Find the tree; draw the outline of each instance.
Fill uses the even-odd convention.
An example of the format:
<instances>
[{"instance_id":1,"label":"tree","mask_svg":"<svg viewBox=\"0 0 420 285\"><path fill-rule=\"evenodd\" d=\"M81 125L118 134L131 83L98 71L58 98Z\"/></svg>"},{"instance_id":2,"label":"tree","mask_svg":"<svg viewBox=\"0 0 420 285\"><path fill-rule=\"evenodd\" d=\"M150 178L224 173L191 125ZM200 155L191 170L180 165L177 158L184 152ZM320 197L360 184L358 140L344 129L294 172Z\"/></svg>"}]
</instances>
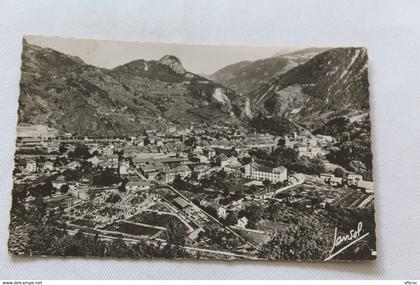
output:
<instances>
[{"instance_id":1,"label":"tree","mask_svg":"<svg viewBox=\"0 0 420 285\"><path fill-rule=\"evenodd\" d=\"M247 217L248 221L248 227L253 228L255 228L257 223L262 219L264 210L262 206L260 204L256 203L250 203L252 204L248 204L245 209L245 216Z\"/></svg>"},{"instance_id":2,"label":"tree","mask_svg":"<svg viewBox=\"0 0 420 285\"><path fill-rule=\"evenodd\" d=\"M333 174L337 177L345 178L346 174L346 172L343 168L339 167L338 167L334 170Z\"/></svg>"},{"instance_id":3,"label":"tree","mask_svg":"<svg viewBox=\"0 0 420 285\"><path fill-rule=\"evenodd\" d=\"M60 191L62 194L66 194L69 190L70 189L69 185L65 184L64 184L60 187Z\"/></svg>"},{"instance_id":4,"label":"tree","mask_svg":"<svg viewBox=\"0 0 420 285\"><path fill-rule=\"evenodd\" d=\"M99 175L93 177L93 184L99 186L108 186L119 183L121 180L119 176L115 173L113 169L109 168L105 168Z\"/></svg>"},{"instance_id":5,"label":"tree","mask_svg":"<svg viewBox=\"0 0 420 285\"><path fill-rule=\"evenodd\" d=\"M266 178L263 182L263 184L266 190L267 193L268 191L268 190L271 184L271 181L267 179Z\"/></svg>"},{"instance_id":6,"label":"tree","mask_svg":"<svg viewBox=\"0 0 420 285\"><path fill-rule=\"evenodd\" d=\"M225 224L229 226L229 225L233 225L237 224L238 220L238 217L236 212L229 212L226 218L225 223Z\"/></svg>"},{"instance_id":7,"label":"tree","mask_svg":"<svg viewBox=\"0 0 420 285\"><path fill-rule=\"evenodd\" d=\"M279 233L270 241L262 246L258 254L261 258L291 260L322 260L327 257L331 243L330 238L322 232L323 227L316 219L300 218L297 224L293 224Z\"/></svg>"},{"instance_id":8,"label":"tree","mask_svg":"<svg viewBox=\"0 0 420 285\"><path fill-rule=\"evenodd\" d=\"M113 193L105 199L105 202L109 203L113 203L113 204L118 202L122 200L121 196L116 193Z\"/></svg>"},{"instance_id":9,"label":"tree","mask_svg":"<svg viewBox=\"0 0 420 285\"><path fill-rule=\"evenodd\" d=\"M64 214L64 210L62 207L48 208L41 198L37 198L34 203L28 209L27 222L26 220L28 235L31 237L27 246L30 255L62 255L62 243L66 228L66 224L63 218Z\"/></svg>"},{"instance_id":10,"label":"tree","mask_svg":"<svg viewBox=\"0 0 420 285\"><path fill-rule=\"evenodd\" d=\"M183 185L184 187L184 182L179 174L175 176L173 183L173 187L177 189L182 189Z\"/></svg>"},{"instance_id":11,"label":"tree","mask_svg":"<svg viewBox=\"0 0 420 285\"><path fill-rule=\"evenodd\" d=\"M67 150L67 147L65 143L61 142L59 146L59 152L60 154L64 154Z\"/></svg>"},{"instance_id":12,"label":"tree","mask_svg":"<svg viewBox=\"0 0 420 285\"><path fill-rule=\"evenodd\" d=\"M258 189L258 187L254 184L252 184L249 189L249 190L251 193L255 193Z\"/></svg>"},{"instance_id":13,"label":"tree","mask_svg":"<svg viewBox=\"0 0 420 285\"><path fill-rule=\"evenodd\" d=\"M126 187L125 183L122 183L118 188L119 192L121 192L122 193L127 191L126 188Z\"/></svg>"},{"instance_id":14,"label":"tree","mask_svg":"<svg viewBox=\"0 0 420 285\"><path fill-rule=\"evenodd\" d=\"M225 197L226 197L230 194L230 190L228 186L229 185L224 184L226 185L223 185L223 194L221 194Z\"/></svg>"},{"instance_id":15,"label":"tree","mask_svg":"<svg viewBox=\"0 0 420 285\"><path fill-rule=\"evenodd\" d=\"M89 151L89 149L85 144L79 143L78 143L75 148L73 154L72 152L72 157L75 158L79 158L86 159L91 157L91 155Z\"/></svg>"},{"instance_id":16,"label":"tree","mask_svg":"<svg viewBox=\"0 0 420 285\"><path fill-rule=\"evenodd\" d=\"M283 206L279 203L273 203L266 208L266 212L269 218L275 222L277 222L279 218L280 219L283 212Z\"/></svg>"},{"instance_id":17,"label":"tree","mask_svg":"<svg viewBox=\"0 0 420 285\"><path fill-rule=\"evenodd\" d=\"M166 236L166 240L171 244L178 246L184 246L186 241L187 232L184 224L177 220L172 220L169 224L168 222L166 233L165 231Z\"/></svg>"},{"instance_id":18,"label":"tree","mask_svg":"<svg viewBox=\"0 0 420 285\"><path fill-rule=\"evenodd\" d=\"M234 199L237 200L241 199L241 198L245 197L244 193L242 192L244 192L242 187L237 187L237 188L233 196Z\"/></svg>"},{"instance_id":19,"label":"tree","mask_svg":"<svg viewBox=\"0 0 420 285\"><path fill-rule=\"evenodd\" d=\"M40 185L39 192L42 197L44 197L51 196L54 192L55 194L56 189L55 189L50 181L49 181L45 183Z\"/></svg>"}]
</instances>

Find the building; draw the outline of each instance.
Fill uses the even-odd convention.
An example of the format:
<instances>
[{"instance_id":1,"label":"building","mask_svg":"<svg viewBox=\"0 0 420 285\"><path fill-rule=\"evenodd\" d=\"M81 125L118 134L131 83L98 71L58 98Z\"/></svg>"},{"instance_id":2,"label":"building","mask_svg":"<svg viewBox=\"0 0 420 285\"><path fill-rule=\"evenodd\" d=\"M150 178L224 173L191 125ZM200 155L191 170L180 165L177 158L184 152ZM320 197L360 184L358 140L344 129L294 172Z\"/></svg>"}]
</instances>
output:
<instances>
[{"instance_id":1,"label":"building","mask_svg":"<svg viewBox=\"0 0 420 285\"><path fill-rule=\"evenodd\" d=\"M217 214L219 218L226 219L227 215L227 211L225 207L221 206L217 208Z\"/></svg>"},{"instance_id":2,"label":"building","mask_svg":"<svg viewBox=\"0 0 420 285\"><path fill-rule=\"evenodd\" d=\"M317 136L316 134L316 138L318 142L321 146L325 146L330 145L336 143L336 139L334 137L326 135L322 135L318 134Z\"/></svg>"},{"instance_id":3,"label":"building","mask_svg":"<svg viewBox=\"0 0 420 285\"><path fill-rule=\"evenodd\" d=\"M59 151L59 145L56 143L50 142L44 145L46 149L47 153L58 153Z\"/></svg>"},{"instance_id":4,"label":"building","mask_svg":"<svg viewBox=\"0 0 420 285\"><path fill-rule=\"evenodd\" d=\"M109 156L113 155L114 151L114 149L113 145L109 145L105 147L104 147L102 151L103 155L105 156Z\"/></svg>"},{"instance_id":5,"label":"building","mask_svg":"<svg viewBox=\"0 0 420 285\"><path fill-rule=\"evenodd\" d=\"M163 171L165 168L165 167L162 163L155 161L154 161L149 164L146 164L140 167L141 171L146 178L150 181L152 180L156 180L157 177L159 173Z\"/></svg>"},{"instance_id":6,"label":"building","mask_svg":"<svg viewBox=\"0 0 420 285\"><path fill-rule=\"evenodd\" d=\"M358 174L349 174L346 179L348 187L349 186L357 186L358 183L363 180L363 176Z\"/></svg>"},{"instance_id":7,"label":"building","mask_svg":"<svg viewBox=\"0 0 420 285\"><path fill-rule=\"evenodd\" d=\"M216 156L216 151L213 149L211 148L207 150L207 158L210 160L214 157Z\"/></svg>"},{"instance_id":8,"label":"building","mask_svg":"<svg viewBox=\"0 0 420 285\"><path fill-rule=\"evenodd\" d=\"M119 174L121 175L125 175L129 174L129 172L130 166L128 162L124 161L120 163L119 168Z\"/></svg>"},{"instance_id":9,"label":"building","mask_svg":"<svg viewBox=\"0 0 420 285\"><path fill-rule=\"evenodd\" d=\"M42 169L45 172L50 172L54 170L54 166L53 162L49 161L46 161L43 166Z\"/></svg>"},{"instance_id":10,"label":"building","mask_svg":"<svg viewBox=\"0 0 420 285\"><path fill-rule=\"evenodd\" d=\"M328 181L329 185L336 187L339 187L343 185L343 178L339 177L336 177L335 176L331 177Z\"/></svg>"},{"instance_id":11,"label":"building","mask_svg":"<svg viewBox=\"0 0 420 285\"><path fill-rule=\"evenodd\" d=\"M245 228L248 223L248 219L244 216L245 217L240 218L238 221L236 226L240 228Z\"/></svg>"},{"instance_id":12,"label":"building","mask_svg":"<svg viewBox=\"0 0 420 285\"><path fill-rule=\"evenodd\" d=\"M64 184L65 186L66 182L64 176L60 175L61 176L58 176L55 180L51 181L52 186L57 189L60 189Z\"/></svg>"},{"instance_id":13,"label":"building","mask_svg":"<svg viewBox=\"0 0 420 285\"><path fill-rule=\"evenodd\" d=\"M66 169L74 170L80 167L80 163L76 161L72 161L74 162L71 162L66 165L65 166Z\"/></svg>"},{"instance_id":14,"label":"building","mask_svg":"<svg viewBox=\"0 0 420 285\"><path fill-rule=\"evenodd\" d=\"M100 161L100 159L96 156L94 156L86 160L89 162L93 165L98 165Z\"/></svg>"},{"instance_id":15,"label":"building","mask_svg":"<svg viewBox=\"0 0 420 285\"><path fill-rule=\"evenodd\" d=\"M197 174L197 178L200 179L205 176L210 169L210 166L206 165L198 165L193 168L193 172Z\"/></svg>"},{"instance_id":16,"label":"building","mask_svg":"<svg viewBox=\"0 0 420 285\"><path fill-rule=\"evenodd\" d=\"M240 164L237 158L233 156L228 158L223 155L221 155L220 158L220 166L223 168L228 165Z\"/></svg>"},{"instance_id":17,"label":"building","mask_svg":"<svg viewBox=\"0 0 420 285\"><path fill-rule=\"evenodd\" d=\"M246 178L258 180L268 180L272 182L273 183L283 182L287 180L287 168L286 168L282 166L274 168L270 167L260 166L262 165L256 165L252 162L249 164L245 165L244 170L245 168L245 172L244 175Z\"/></svg>"},{"instance_id":18,"label":"building","mask_svg":"<svg viewBox=\"0 0 420 285\"><path fill-rule=\"evenodd\" d=\"M373 193L374 191L374 182L370 181L359 181L357 184L357 189L360 190L364 191L366 193Z\"/></svg>"},{"instance_id":19,"label":"building","mask_svg":"<svg viewBox=\"0 0 420 285\"><path fill-rule=\"evenodd\" d=\"M26 166L26 171L31 172L36 172L37 170L37 165L36 161L32 160L28 160L30 161L27 161Z\"/></svg>"},{"instance_id":20,"label":"building","mask_svg":"<svg viewBox=\"0 0 420 285\"><path fill-rule=\"evenodd\" d=\"M24 138L38 138L42 140L42 141L46 140L50 140L55 138L57 134L57 130L44 125L18 125L17 128L17 137L18 141L22 140Z\"/></svg>"},{"instance_id":21,"label":"building","mask_svg":"<svg viewBox=\"0 0 420 285\"><path fill-rule=\"evenodd\" d=\"M182 178L187 177L191 175L191 170L185 165L181 165L174 168L165 168L163 172L162 171L163 177L163 179L165 183L169 183L173 182L176 176L178 175Z\"/></svg>"},{"instance_id":22,"label":"building","mask_svg":"<svg viewBox=\"0 0 420 285\"><path fill-rule=\"evenodd\" d=\"M127 191L140 191L149 190L150 188L150 182L146 181L134 180L132 180L128 182L127 183L125 186Z\"/></svg>"},{"instance_id":23,"label":"building","mask_svg":"<svg viewBox=\"0 0 420 285\"><path fill-rule=\"evenodd\" d=\"M296 184L302 182L306 180L306 178L304 174L296 173L291 175L288 178L288 182L291 184Z\"/></svg>"},{"instance_id":24,"label":"building","mask_svg":"<svg viewBox=\"0 0 420 285\"><path fill-rule=\"evenodd\" d=\"M118 155L116 154L112 154L108 155L104 155L103 158L106 162L111 163L118 163Z\"/></svg>"},{"instance_id":25,"label":"building","mask_svg":"<svg viewBox=\"0 0 420 285\"><path fill-rule=\"evenodd\" d=\"M193 207L184 199L180 197L178 197L173 200L173 201L176 207L183 211L183 212L188 214L193 211Z\"/></svg>"}]
</instances>

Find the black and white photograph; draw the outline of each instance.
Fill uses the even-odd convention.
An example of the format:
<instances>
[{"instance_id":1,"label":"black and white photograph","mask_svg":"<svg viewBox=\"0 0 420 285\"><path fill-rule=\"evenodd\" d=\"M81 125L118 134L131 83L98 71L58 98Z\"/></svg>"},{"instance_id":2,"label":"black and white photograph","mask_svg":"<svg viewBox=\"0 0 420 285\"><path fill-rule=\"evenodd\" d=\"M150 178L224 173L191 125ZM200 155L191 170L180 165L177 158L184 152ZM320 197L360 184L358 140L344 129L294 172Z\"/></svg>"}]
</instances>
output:
<instances>
[{"instance_id":1,"label":"black and white photograph","mask_svg":"<svg viewBox=\"0 0 420 285\"><path fill-rule=\"evenodd\" d=\"M370 106L368 72L368 50L363 47L266 47L149 43L34 36L28 35L22 39L21 72L18 116L8 248L10 254L20 256L55 256L78 257L253 260L332 261L376 260L375 191L372 162Z\"/></svg>"}]
</instances>

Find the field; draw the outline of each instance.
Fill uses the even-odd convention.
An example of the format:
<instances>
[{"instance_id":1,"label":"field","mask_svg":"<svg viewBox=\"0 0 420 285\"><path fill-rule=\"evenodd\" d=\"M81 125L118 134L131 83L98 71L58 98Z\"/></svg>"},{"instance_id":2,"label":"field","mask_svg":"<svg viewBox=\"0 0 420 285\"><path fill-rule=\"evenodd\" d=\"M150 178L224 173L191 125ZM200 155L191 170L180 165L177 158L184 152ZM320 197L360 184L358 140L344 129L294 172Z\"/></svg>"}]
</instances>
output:
<instances>
[{"instance_id":1,"label":"field","mask_svg":"<svg viewBox=\"0 0 420 285\"><path fill-rule=\"evenodd\" d=\"M116 231L128 234L135 235L148 236L152 236L156 234L161 231L161 229L151 228L153 227L148 227L128 222L117 222L106 227L105 230Z\"/></svg>"},{"instance_id":2,"label":"field","mask_svg":"<svg viewBox=\"0 0 420 285\"><path fill-rule=\"evenodd\" d=\"M149 225L163 227L167 227L169 223L176 221L180 221L179 220L176 216L168 214L163 214L150 211L144 211L130 218L129 221L137 223L147 224Z\"/></svg>"}]
</instances>

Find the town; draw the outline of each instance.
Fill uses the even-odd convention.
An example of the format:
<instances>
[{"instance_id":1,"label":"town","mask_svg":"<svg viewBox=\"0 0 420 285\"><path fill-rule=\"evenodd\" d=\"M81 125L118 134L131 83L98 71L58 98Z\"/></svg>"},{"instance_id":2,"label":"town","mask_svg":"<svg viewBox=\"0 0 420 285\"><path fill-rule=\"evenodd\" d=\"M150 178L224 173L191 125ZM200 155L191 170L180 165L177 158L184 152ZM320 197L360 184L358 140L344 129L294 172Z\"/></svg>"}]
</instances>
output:
<instances>
[{"instance_id":1,"label":"town","mask_svg":"<svg viewBox=\"0 0 420 285\"><path fill-rule=\"evenodd\" d=\"M315 221L320 224L323 237L327 240L331 240L334 230L348 212L362 210L373 210L373 182L359 173L353 173L327 160L326 155L338 139L331 136L302 132L279 136L266 133L258 133L246 128L192 123L185 127L170 125L165 129L149 129L136 136L119 138L77 137L70 133L64 133L44 125L18 125L15 161L13 196L26 208L39 199L51 208L61 208L66 235L75 236L82 232L92 235L101 240L111 242L117 240L127 245L143 242L160 248L168 244L183 249L184 256L198 258L250 259L273 258L264 254L271 241L286 229L307 221ZM20 231L12 230L13 240L19 240ZM20 254L18 245L10 245L10 250ZM78 255L70 250L66 255ZM377 254L371 248L370 256Z\"/></svg>"}]
</instances>

